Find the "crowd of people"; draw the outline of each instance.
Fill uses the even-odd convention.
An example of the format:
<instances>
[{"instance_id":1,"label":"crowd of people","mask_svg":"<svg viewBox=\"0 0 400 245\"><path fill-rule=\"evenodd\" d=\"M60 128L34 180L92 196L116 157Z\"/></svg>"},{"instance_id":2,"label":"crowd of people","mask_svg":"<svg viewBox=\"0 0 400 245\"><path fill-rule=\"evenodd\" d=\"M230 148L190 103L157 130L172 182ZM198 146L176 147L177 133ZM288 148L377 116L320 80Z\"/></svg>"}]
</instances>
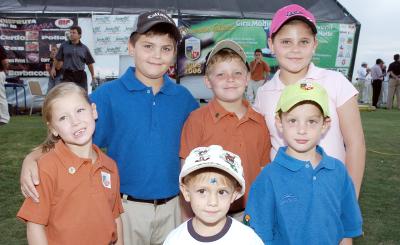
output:
<instances>
[{"instance_id":1,"label":"crowd of people","mask_svg":"<svg viewBox=\"0 0 400 245\"><path fill-rule=\"evenodd\" d=\"M43 118L48 128L47 139L25 157L21 172L21 191L26 198L17 216L26 222L28 242L32 244L252 244L352 244L352 238L362 235L362 218L357 199L360 191L365 167L365 143L357 100L358 91L341 73L317 67L311 61L318 44L316 21L312 13L297 4L291 4L278 10L272 19L268 43L279 64L279 71L267 82L270 67L260 59L261 50L255 50L255 60L248 64L246 55L241 46L234 41L224 40L217 43L207 56L205 63L205 85L213 91L214 99L201 108L187 89L171 81L166 73L176 57L176 48L181 36L173 20L163 11L147 11L140 15L128 43L128 50L137 66L128 68L121 77L100 87L87 97L85 77L81 71L85 64L92 68L93 62L83 44L79 43L80 31L76 29L76 42L64 43L55 56L51 74L55 78L57 69L62 67L73 83L60 83L50 90L43 105ZM368 71L367 65L363 63L363 80L372 72L375 93L380 89L383 62L377 61L377 67ZM70 45L79 45L81 55L86 57L75 68L73 60L67 61ZM389 66L389 73L397 78L392 80L399 86L396 64ZM255 102L244 100L247 86L247 96Z\"/></svg>"},{"instance_id":2,"label":"crowd of people","mask_svg":"<svg viewBox=\"0 0 400 245\"><path fill-rule=\"evenodd\" d=\"M396 53L393 57L394 61L387 67L382 59L378 58L373 66L369 68L367 62L362 62L361 67L357 71L357 87L360 93L359 100L360 104L370 104L378 108L392 109L393 107L394 98L396 97L397 103L397 108L400 109L400 55ZM371 95L371 87L372 89L372 98Z\"/></svg>"}]
</instances>

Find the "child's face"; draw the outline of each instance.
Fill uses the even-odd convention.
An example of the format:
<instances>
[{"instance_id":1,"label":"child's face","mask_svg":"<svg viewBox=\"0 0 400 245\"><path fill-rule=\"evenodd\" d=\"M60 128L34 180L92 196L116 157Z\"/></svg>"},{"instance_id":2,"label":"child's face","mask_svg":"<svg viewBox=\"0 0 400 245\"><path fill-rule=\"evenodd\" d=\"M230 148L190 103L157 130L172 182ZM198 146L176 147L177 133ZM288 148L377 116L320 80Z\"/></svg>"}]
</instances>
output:
<instances>
[{"instance_id":1,"label":"child's face","mask_svg":"<svg viewBox=\"0 0 400 245\"><path fill-rule=\"evenodd\" d=\"M248 82L249 76L245 64L238 58L235 58L215 63L211 69L208 75L205 76L205 83L208 88L212 90L217 100L224 103L233 103L242 100L244 92Z\"/></svg>"},{"instance_id":2,"label":"child's face","mask_svg":"<svg viewBox=\"0 0 400 245\"><path fill-rule=\"evenodd\" d=\"M195 218L198 225L204 228L208 228L212 227L219 228L225 224L226 219L226 215L229 210L231 204L235 199L238 193L235 189L232 181L225 176L217 172L205 172L198 174L189 181L189 183L181 185L181 191L186 201L189 202L195 215Z\"/></svg>"},{"instance_id":3,"label":"child's face","mask_svg":"<svg viewBox=\"0 0 400 245\"><path fill-rule=\"evenodd\" d=\"M273 40L269 37L269 45L272 51L276 56L281 72L292 74L297 74L303 76L305 76L308 70L308 66L317 47L317 41L314 34L309 26L304 22L295 20L283 26L275 36Z\"/></svg>"},{"instance_id":4,"label":"child's face","mask_svg":"<svg viewBox=\"0 0 400 245\"><path fill-rule=\"evenodd\" d=\"M92 136L95 129L95 119L97 119L97 112L94 104L90 105L81 95L72 93L60 98L56 99L51 107L51 120L48 125L53 135L61 137L65 143L70 149L79 146L84 146L91 145L92 141Z\"/></svg>"},{"instance_id":5,"label":"child's face","mask_svg":"<svg viewBox=\"0 0 400 245\"><path fill-rule=\"evenodd\" d=\"M316 105L310 104L301 104L292 109L291 111L282 113L282 117L276 116L276 125L278 130L283 136L288 146L287 153L299 159L315 152L315 148L321 137L329 127L330 119L324 119L320 109Z\"/></svg>"},{"instance_id":6,"label":"child's face","mask_svg":"<svg viewBox=\"0 0 400 245\"><path fill-rule=\"evenodd\" d=\"M162 77L167 71L170 66L174 64L176 51L175 48L175 43L173 39L168 36L168 34L163 35L141 35L133 46L130 42L129 45L129 53L133 55L136 68L136 75L139 80L146 81L153 81L158 82L162 81Z\"/></svg>"}]
</instances>

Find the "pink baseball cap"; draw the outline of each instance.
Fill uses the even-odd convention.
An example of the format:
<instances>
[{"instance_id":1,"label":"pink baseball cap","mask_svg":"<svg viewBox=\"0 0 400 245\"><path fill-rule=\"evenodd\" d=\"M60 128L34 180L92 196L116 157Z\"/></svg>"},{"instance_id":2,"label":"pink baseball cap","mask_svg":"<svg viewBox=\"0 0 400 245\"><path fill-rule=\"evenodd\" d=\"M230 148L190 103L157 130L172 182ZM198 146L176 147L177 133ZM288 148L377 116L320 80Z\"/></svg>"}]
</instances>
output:
<instances>
[{"instance_id":1,"label":"pink baseball cap","mask_svg":"<svg viewBox=\"0 0 400 245\"><path fill-rule=\"evenodd\" d=\"M283 7L276 12L272 20L269 33L270 38L274 34L288 21L294 19L298 19L302 20L310 26L312 30L315 34L317 33L316 22L314 15L310 12L299 5L295 4L291 4L284 7Z\"/></svg>"}]
</instances>

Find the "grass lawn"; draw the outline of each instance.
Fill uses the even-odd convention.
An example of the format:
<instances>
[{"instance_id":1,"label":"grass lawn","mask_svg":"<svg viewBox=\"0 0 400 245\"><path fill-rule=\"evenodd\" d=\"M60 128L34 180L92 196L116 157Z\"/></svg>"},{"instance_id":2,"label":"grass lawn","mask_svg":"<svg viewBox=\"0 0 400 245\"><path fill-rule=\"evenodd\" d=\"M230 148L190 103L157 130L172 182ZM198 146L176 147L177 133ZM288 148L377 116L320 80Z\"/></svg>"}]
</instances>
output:
<instances>
[{"instance_id":1,"label":"grass lawn","mask_svg":"<svg viewBox=\"0 0 400 245\"><path fill-rule=\"evenodd\" d=\"M364 220L364 237L356 239L354 244L379 244L383 245L400 244L400 129L400 112L396 110L390 111L378 110L374 112L362 112L362 119L366 137L367 147L367 157L366 170L360 198L360 203ZM23 200L19 187L19 177L20 167L25 154L44 139L46 131L40 117L14 116L8 125L0 127L0 232L0 244L26 244L25 233L25 224L14 218Z\"/></svg>"}]
</instances>

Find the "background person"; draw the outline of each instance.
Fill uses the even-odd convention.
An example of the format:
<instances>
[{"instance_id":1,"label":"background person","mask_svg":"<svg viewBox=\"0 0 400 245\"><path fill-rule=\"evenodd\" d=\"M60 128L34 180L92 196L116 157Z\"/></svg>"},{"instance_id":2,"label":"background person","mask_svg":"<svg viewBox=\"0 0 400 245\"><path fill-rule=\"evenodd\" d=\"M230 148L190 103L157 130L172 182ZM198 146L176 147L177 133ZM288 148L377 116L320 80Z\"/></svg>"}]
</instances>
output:
<instances>
[{"instance_id":1,"label":"background person","mask_svg":"<svg viewBox=\"0 0 400 245\"><path fill-rule=\"evenodd\" d=\"M378 108L378 102L381 91L382 84L384 77L382 70L384 63L382 59L378 58L375 65L371 67L372 86L373 90L372 101L372 105Z\"/></svg>"},{"instance_id":2,"label":"background person","mask_svg":"<svg viewBox=\"0 0 400 245\"><path fill-rule=\"evenodd\" d=\"M63 71L63 81L73 82L85 89L86 91L88 90L87 75L85 71L85 64L87 65L91 74L92 81L95 81L95 75L94 70L93 63L95 63L94 59L91 54L89 48L80 41L82 33L82 30L80 26L71 26L69 33L69 40L61 44L56 56L51 72L51 77L55 78L57 74L56 69L62 67Z\"/></svg>"},{"instance_id":3,"label":"background person","mask_svg":"<svg viewBox=\"0 0 400 245\"><path fill-rule=\"evenodd\" d=\"M55 58L58 51L58 49L56 45L52 45L51 47L50 58L49 64L46 64L46 69L49 73L50 74L48 84L47 92L48 94L50 90L61 82L62 78L62 69L59 68L61 67L55 67L56 73L54 77L52 76L51 72L53 68L54 65L56 65ZM59 64L57 63L57 65L61 65Z\"/></svg>"},{"instance_id":4,"label":"background person","mask_svg":"<svg viewBox=\"0 0 400 245\"><path fill-rule=\"evenodd\" d=\"M399 110L400 108L400 55L395 53L394 58L394 62L392 62L389 66L388 71L389 75L388 94L387 105L387 109L392 109L394 97L395 94L397 98L397 106Z\"/></svg>"},{"instance_id":5,"label":"background person","mask_svg":"<svg viewBox=\"0 0 400 245\"><path fill-rule=\"evenodd\" d=\"M6 78L6 72L8 68L8 62L7 55L6 51L2 45L0 45L0 126L8 123L10 119L9 111L8 109L8 105L5 88Z\"/></svg>"},{"instance_id":6,"label":"background person","mask_svg":"<svg viewBox=\"0 0 400 245\"><path fill-rule=\"evenodd\" d=\"M270 68L268 64L264 61L262 59L263 57L261 49L256 49L254 52L254 60L250 62L250 68L251 78L248 83L246 95L250 103L254 103L256 96L258 88L262 86L267 80L269 77L270 72Z\"/></svg>"},{"instance_id":7,"label":"background person","mask_svg":"<svg viewBox=\"0 0 400 245\"><path fill-rule=\"evenodd\" d=\"M370 68L369 70L368 65L366 62L362 62L361 66L357 71L357 80L359 91L359 102L362 103L368 103L369 101L369 87L371 86L370 83L367 83L367 77L370 72Z\"/></svg>"}]
</instances>

